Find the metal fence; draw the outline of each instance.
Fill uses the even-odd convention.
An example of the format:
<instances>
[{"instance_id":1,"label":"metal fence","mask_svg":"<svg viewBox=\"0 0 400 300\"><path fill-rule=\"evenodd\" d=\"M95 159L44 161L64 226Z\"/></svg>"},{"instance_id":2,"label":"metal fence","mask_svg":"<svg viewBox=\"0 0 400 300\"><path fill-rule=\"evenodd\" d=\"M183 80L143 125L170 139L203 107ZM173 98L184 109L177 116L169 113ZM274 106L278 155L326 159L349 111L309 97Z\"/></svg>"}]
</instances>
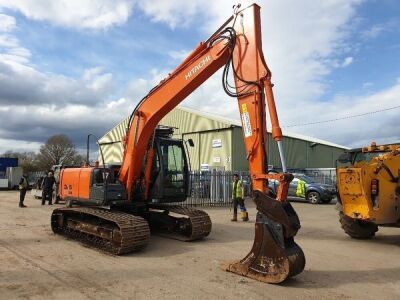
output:
<instances>
[{"instance_id":1,"label":"metal fence","mask_svg":"<svg viewBox=\"0 0 400 300\"><path fill-rule=\"evenodd\" d=\"M190 196L182 205L195 206L225 206L230 205L232 196L232 182L233 174L238 174L243 184L245 196L249 196L251 192L251 184L250 177L248 172L241 172L221 171L214 170L210 171L192 171L190 175Z\"/></svg>"},{"instance_id":2,"label":"metal fence","mask_svg":"<svg viewBox=\"0 0 400 300\"><path fill-rule=\"evenodd\" d=\"M190 195L185 202L181 204L188 206L227 206L231 205L232 185L233 174L238 174L243 184L245 195L246 197L251 195L251 182L249 172L220 171L216 170L210 171L192 171L190 178ZM335 169L291 169L290 173L300 173L312 178L316 183L329 184L335 186L336 182L336 174Z\"/></svg>"}]
</instances>

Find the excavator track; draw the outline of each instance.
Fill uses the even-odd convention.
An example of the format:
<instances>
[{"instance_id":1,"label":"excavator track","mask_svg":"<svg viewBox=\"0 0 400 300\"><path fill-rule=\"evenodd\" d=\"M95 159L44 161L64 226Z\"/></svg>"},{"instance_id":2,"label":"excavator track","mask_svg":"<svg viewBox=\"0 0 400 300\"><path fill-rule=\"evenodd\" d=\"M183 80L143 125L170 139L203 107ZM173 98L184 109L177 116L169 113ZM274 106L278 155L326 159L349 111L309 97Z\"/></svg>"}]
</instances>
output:
<instances>
[{"instance_id":1,"label":"excavator track","mask_svg":"<svg viewBox=\"0 0 400 300\"><path fill-rule=\"evenodd\" d=\"M83 207L78 207L74 208L59 208L54 210L51 217L51 225L53 232L79 241L90 246L116 255L120 255L141 250L148 244L150 234L150 230L147 222L143 218L122 212L105 210L106 209Z\"/></svg>"},{"instance_id":2,"label":"excavator track","mask_svg":"<svg viewBox=\"0 0 400 300\"><path fill-rule=\"evenodd\" d=\"M175 205L151 205L150 208L149 222L152 230L159 235L170 238L183 241L192 241L202 239L210 234L212 227L211 219L207 213L201 210L194 209ZM181 216L178 217L172 216L170 213Z\"/></svg>"}]
</instances>

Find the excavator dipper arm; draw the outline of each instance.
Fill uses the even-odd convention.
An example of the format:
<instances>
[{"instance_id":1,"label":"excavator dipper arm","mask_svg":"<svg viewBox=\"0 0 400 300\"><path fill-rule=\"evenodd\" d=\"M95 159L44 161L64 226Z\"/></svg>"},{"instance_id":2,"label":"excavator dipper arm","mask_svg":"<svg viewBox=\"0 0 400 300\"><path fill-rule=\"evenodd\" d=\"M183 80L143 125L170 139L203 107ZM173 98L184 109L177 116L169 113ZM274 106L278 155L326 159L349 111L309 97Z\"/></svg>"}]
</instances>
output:
<instances>
[{"instance_id":1,"label":"excavator dipper arm","mask_svg":"<svg viewBox=\"0 0 400 300\"><path fill-rule=\"evenodd\" d=\"M125 150L119 178L126 188L129 200L134 201L132 190L135 183L144 179L147 195L149 187L149 169L152 161L142 162L153 158L149 150L154 130L161 119L219 69L225 66L223 74L223 86L228 95L237 98L243 130L243 136L251 175L254 194L253 199L257 206L258 213L255 228L255 239L253 247L248 255L240 261L228 264L226 270L269 283L278 283L301 272L304 268L305 260L303 252L293 239L300 227L300 222L290 203L286 201L288 185L294 177L286 172L281 142L282 134L279 124L272 90L271 73L266 64L263 56L261 41L260 7L254 4L242 10L236 8L235 13L224 25L205 42L200 44L173 72L141 100L132 114L125 142ZM267 105L271 119L273 139L277 142L280 151L283 170L282 174L268 174L267 165L267 146L266 109ZM274 179L280 182L276 199L269 197L268 179ZM230 87L228 81L230 68L235 82L235 88ZM143 164L146 169L143 173Z\"/></svg>"}]
</instances>

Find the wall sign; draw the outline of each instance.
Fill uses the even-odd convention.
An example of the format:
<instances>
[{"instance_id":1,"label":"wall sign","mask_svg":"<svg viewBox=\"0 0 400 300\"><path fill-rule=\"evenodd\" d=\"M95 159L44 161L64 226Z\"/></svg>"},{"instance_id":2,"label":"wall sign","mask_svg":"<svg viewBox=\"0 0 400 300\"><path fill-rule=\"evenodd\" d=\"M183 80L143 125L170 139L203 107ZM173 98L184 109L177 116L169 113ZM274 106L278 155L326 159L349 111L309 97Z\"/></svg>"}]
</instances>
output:
<instances>
[{"instance_id":1,"label":"wall sign","mask_svg":"<svg viewBox=\"0 0 400 300\"><path fill-rule=\"evenodd\" d=\"M216 163L220 163L221 161L221 157L213 157L213 162Z\"/></svg>"},{"instance_id":2,"label":"wall sign","mask_svg":"<svg viewBox=\"0 0 400 300\"><path fill-rule=\"evenodd\" d=\"M218 148L222 147L222 140L220 139L213 139L212 142L212 148Z\"/></svg>"},{"instance_id":3,"label":"wall sign","mask_svg":"<svg viewBox=\"0 0 400 300\"><path fill-rule=\"evenodd\" d=\"M209 169L209 165L204 163L200 165L200 170L203 171L208 171Z\"/></svg>"}]
</instances>

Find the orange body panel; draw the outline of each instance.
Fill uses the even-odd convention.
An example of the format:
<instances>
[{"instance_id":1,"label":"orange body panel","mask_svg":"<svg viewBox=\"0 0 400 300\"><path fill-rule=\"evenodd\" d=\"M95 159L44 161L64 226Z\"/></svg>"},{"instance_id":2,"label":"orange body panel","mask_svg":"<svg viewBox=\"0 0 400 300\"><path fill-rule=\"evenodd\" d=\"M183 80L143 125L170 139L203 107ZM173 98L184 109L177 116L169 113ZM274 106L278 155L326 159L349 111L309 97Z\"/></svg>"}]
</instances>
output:
<instances>
[{"instance_id":1,"label":"orange body panel","mask_svg":"<svg viewBox=\"0 0 400 300\"><path fill-rule=\"evenodd\" d=\"M84 168L67 168L62 170L60 174L60 198L63 200L70 198L82 200L89 200L90 193L91 179L91 175L94 168L86 167Z\"/></svg>"}]
</instances>

